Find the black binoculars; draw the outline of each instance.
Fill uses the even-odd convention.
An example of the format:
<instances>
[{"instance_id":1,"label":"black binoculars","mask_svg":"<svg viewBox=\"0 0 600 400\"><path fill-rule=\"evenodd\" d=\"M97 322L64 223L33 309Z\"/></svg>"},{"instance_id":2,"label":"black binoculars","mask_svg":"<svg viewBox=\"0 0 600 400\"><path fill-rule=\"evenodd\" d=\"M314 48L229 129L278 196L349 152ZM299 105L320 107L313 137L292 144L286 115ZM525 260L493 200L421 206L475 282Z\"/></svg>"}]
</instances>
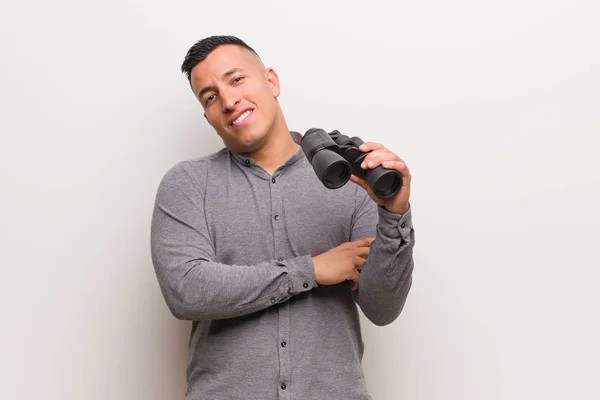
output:
<instances>
[{"instance_id":1,"label":"black binoculars","mask_svg":"<svg viewBox=\"0 0 600 400\"><path fill-rule=\"evenodd\" d=\"M329 133L322 129L316 128L310 128L301 139L301 146L308 160L311 164L318 178L327 188L336 189L345 185L353 174L367 181L368 185L375 195L383 200L392 197L400 190L402 184L402 175L397 171L379 166L373 169L363 170L360 165L369 152L363 152L357 148L364 143L359 137L348 137L335 130Z\"/></svg>"}]
</instances>

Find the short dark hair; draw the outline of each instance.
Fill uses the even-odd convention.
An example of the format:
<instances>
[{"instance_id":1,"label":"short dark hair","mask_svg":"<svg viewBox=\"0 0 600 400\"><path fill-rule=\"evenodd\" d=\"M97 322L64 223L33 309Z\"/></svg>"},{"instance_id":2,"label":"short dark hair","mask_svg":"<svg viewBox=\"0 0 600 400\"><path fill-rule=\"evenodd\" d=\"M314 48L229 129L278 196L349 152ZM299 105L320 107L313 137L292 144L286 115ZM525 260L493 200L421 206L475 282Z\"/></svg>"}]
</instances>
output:
<instances>
[{"instance_id":1,"label":"short dark hair","mask_svg":"<svg viewBox=\"0 0 600 400\"><path fill-rule=\"evenodd\" d=\"M255 50L248 45L242 40L235 36L223 35L215 35L200 40L189 49L181 66L181 71L186 74L189 82L191 82L191 71L196 65L208 57L208 55L220 46L229 44L230 45L235 45L249 50L258 56Z\"/></svg>"}]
</instances>

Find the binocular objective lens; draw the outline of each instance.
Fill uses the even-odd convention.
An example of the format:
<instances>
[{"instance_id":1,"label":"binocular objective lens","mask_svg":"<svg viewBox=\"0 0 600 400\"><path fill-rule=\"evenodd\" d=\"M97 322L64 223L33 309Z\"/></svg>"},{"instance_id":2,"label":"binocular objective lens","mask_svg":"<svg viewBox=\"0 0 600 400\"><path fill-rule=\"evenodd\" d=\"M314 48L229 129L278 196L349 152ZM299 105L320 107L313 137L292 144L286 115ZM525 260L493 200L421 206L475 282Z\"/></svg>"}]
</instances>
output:
<instances>
[{"instance_id":1,"label":"binocular objective lens","mask_svg":"<svg viewBox=\"0 0 600 400\"><path fill-rule=\"evenodd\" d=\"M394 174L385 174L379 177L374 185L374 192L378 197L383 198L388 198L397 193L401 185L400 179Z\"/></svg>"},{"instance_id":2,"label":"binocular objective lens","mask_svg":"<svg viewBox=\"0 0 600 400\"><path fill-rule=\"evenodd\" d=\"M324 179L327 185L335 186L336 187L348 181L350 177L350 172L346 164L342 162L339 162L332 165L326 170L324 175Z\"/></svg>"}]
</instances>

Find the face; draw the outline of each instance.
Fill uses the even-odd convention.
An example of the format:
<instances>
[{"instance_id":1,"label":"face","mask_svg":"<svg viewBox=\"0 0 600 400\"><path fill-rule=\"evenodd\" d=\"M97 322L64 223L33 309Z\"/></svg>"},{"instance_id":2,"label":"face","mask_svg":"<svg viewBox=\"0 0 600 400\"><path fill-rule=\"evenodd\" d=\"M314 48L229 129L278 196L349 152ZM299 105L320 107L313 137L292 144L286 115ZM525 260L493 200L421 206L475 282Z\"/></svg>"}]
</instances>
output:
<instances>
[{"instance_id":1,"label":"face","mask_svg":"<svg viewBox=\"0 0 600 400\"><path fill-rule=\"evenodd\" d=\"M236 153L249 153L257 150L272 135L279 110L277 99L280 89L277 75L271 68L265 69L258 57L248 50L232 45L223 45L214 50L208 57L192 69L191 78L192 90L202 105L206 119L222 139L226 147Z\"/></svg>"}]
</instances>

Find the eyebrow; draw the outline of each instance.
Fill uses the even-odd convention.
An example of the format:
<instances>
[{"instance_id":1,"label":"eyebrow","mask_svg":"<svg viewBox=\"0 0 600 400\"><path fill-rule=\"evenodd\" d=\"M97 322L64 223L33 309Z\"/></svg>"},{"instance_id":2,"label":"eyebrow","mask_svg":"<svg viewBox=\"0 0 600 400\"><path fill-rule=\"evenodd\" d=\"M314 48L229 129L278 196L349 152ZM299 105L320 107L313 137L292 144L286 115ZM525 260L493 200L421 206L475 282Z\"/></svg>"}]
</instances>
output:
<instances>
[{"instance_id":1,"label":"eyebrow","mask_svg":"<svg viewBox=\"0 0 600 400\"><path fill-rule=\"evenodd\" d=\"M244 70L240 68L233 68L229 70L228 70L222 74L221 79L227 78L229 76L239 72L243 72ZM203 88L199 91L198 95L198 99L201 99L203 95L207 92L212 90L216 90L216 87L211 85Z\"/></svg>"}]
</instances>

